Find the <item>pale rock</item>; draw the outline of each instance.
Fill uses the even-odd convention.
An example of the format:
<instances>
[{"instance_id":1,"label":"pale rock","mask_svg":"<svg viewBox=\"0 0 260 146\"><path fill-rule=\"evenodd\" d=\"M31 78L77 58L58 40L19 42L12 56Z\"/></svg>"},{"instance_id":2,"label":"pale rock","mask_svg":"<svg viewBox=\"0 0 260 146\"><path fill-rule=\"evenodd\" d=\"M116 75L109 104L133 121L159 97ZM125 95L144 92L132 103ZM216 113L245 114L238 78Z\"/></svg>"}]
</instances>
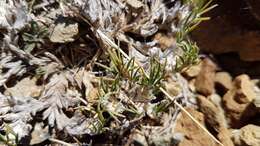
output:
<instances>
[{"instance_id":1,"label":"pale rock","mask_svg":"<svg viewBox=\"0 0 260 146\"><path fill-rule=\"evenodd\" d=\"M231 126L235 127L239 127L251 117L255 115L256 111L254 106L252 102L256 97L252 82L251 82L249 77L246 75L241 75L237 77L236 77L233 82L233 88L231 89L224 95L223 100L224 106L226 110L228 118L229 118Z\"/></svg>"},{"instance_id":2,"label":"pale rock","mask_svg":"<svg viewBox=\"0 0 260 146\"><path fill-rule=\"evenodd\" d=\"M249 146L259 146L260 144L260 127L258 126L252 125L248 125L242 128L241 129L241 134L240 136L242 141L248 145Z\"/></svg>"},{"instance_id":3,"label":"pale rock","mask_svg":"<svg viewBox=\"0 0 260 146\"><path fill-rule=\"evenodd\" d=\"M50 36L50 40L55 43L63 43L72 42L74 41L76 36L78 35L79 31L79 27L78 23L74 22L69 22L71 21L66 22L66 20L62 20L62 22L57 23L52 32Z\"/></svg>"},{"instance_id":4,"label":"pale rock","mask_svg":"<svg viewBox=\"0 0 260 146\"><path fill-rule=\"evenodd\" d=\"M258 109L259 111L260 109L260 89L258 85L259 85L259 81L255 81L254 92L255 90L256 96L256 97L253 102L254 104Z\"/></svg>"},{"instance_id":5,"label":"pale rock","mask_svg":"<svg viewBox=\"0 0 260 146\"><path fill-rule=\"evenodd\" d=\"M202 66L200 72L196 78L195 85L196 91L206 96L210 95L215 92L213 91L215 90L214 87L215 75L216 67L215 63L210 60L209 58L205 58L202 62Z\"/></svg>"},{"instance_id":6,"label":"pale rock","mask_svg":"<svg viewBox=\"0 0 260 146\"><path fill-rule=\"evenodd\" d=\"M205 97L203 96L199 96L197 97L200 111L204 114L206 118L205 117L206 122L219 134L217 136L219 139L224 145L231 146L233 145L233 143L231 139L231 135L228 130L225 123L226 123L225 117L223 112L221 112L221 110L209 100Z\"/></svg>"},{"instance_id":7,"label":"pale rock","mask_svg":"<svg viewBox=\"0 0 260 146\"><path fill-rule=\"evenodd\" d=\"M238 146L259 146L260 144L260 127L255 125L250 124L248 125L247 125L238 130L234 130L232 131L233 139L234 143Z\"/></svg>"},{"instance_id":8,"label":"pale rock","mask_svg":"<svg viewBox=\"0 0 260 146\"><path fill-rule=\"evenodd\" d=\"M223 126L222 124L225 122L224 117L220 112L218 108L210 101L205 97L203 96L198 96L197 98L200 111L206 116L206 120L213 128L214 126L214 128L218 133L219 131L219 127Z\"/></svg>"},{"instance_id":9,"label":"pale rock","mask_svg":"<svg viewBox=\"0 0 260 146\"><path fill-rule=\"evenodd\" d=\"M207 98L218 107L221 107L222 97L221 97L217 94L213 94L207 97Z\"/></svg>"},{"instance_id":10,"label":"pale rock","mask_svg":"<svg viewBox=\"0 0 260 146\"><path fill-rule=\"evenodd\" d=\"M36 83L37 79L36 78L32 78L32 79L28 77L26 78L25 78L20 81L14 86L10 88L7 88L5 92L5 95L8 95L16 97L39 97L43 89L43 87L41 86L37 86Z\"/></svg>"},{"instance_id":11,"label":"pale rock","mask_svg":"<svg viewBox=\"0 0 260 146\"><path fill-rule=\"evenodd\" d=\"M232 86L232 79L231 75L227 72L217 72L215 76L215 80L216 84L220 85L221 87L222 88L226 91L232 88L233 84Z\"/></svg>"},{"instance_id":12,"label":"pale rock","mask_svg":"<svg viewBox=\"0 0 260 146\"><path fill-rule=\"evenodd\" d=\"M239 102L246 103L251 102L256 98L256 94L255 93L253 84L250 79L248 75L244 74L239 76L234 80L234 82L235 87L237 90L237 94L236 98Z\"/></svg>"},{"instance_id":13,"label":"pale rock","mask_svg":"<svg viewBox=\"0 0 260 146\"><path fill-rule=\"evenodd\" d=\"M218 146L211 137L195 124L185 113L181 112L182 113L178 116L175 128L175 132L178 132L183 134L184 136L183 140L177 145L180 146ZM204 126L205 126L205 120L204 122L205 116L200 112L199 112L192 108L186 108L187 111L200 123Z\"/></svg>"},{"instance_id":14,"label":"pale rock","mask_svg":"<svg viewBox=\"0 0 260 146\"><path fill-rule=\"evenodd\" d=\"M219 110L220 114L224 116L225 120L224 118L225 122L223 123L224 125L224 127L228 127L228 126L225 116L225 112L222 105L222 97L220 95L216 94L213 94L207 97Z\"/></svg>"}]
</instances>

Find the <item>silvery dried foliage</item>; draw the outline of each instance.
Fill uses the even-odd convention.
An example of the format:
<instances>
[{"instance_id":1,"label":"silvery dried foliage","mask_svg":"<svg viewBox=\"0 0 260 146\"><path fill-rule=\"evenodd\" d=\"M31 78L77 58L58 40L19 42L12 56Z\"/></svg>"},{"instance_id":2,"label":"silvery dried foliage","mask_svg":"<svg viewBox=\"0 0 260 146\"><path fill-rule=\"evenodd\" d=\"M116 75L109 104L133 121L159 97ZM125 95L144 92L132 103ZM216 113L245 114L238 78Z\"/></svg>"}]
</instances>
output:
<instances>
[{"instance_id":1,"label":"silvery dried foliage","mask_svg":"<svg viewBox=\"0 0 260 146\"><path fill-rule=\"evenodd\" d=\"M1 7L0 12L1 10L0 25L1 29L14 30L18 31L23 28L30 19L30 18L27 13L27 5L25 1L21 0L13 1L15 0L5 0L0 2Z\"/></svg>"},{"instance_id":2,"label":"silvery dried foliage","mask_svg":"<svg viewBox=\"0 0 260 146\"><path fill-rule=\"evenodd\" d=\"M42 112L43 120L47 120L50 127L56 127L60 130L66 130L69 134L76 135L80 132L81 134L92 133L90 128L86 128L84 124L88 123L89 120L94 121L91 119L88 120L81 116L75 115L75 117L70 118L62 111L75 106L80 103L79 102L78 98L81 98L77 90L73 89L74 87L78 87L78 83L79 85L84 86L83 80L75 80L72 72L67 72L60 74L56 74L51 78L50 82L46 85L44 90L39 100L35 99L31 97L13 97L1 95L1 112L3 120L8 123L12 123L10 125L20 138L27 135L32 131L32 127L29 123L35 118L37 112ZM71 89L69 89L69 84L73 84L75 86Z\"/></svg>"},{"instance_id":3,"label":"silvery dried foliage","mask_svg":"<svg viewBox=\"0 0 260 146\"><path fill-rule=\"evenodd\" d=\"M178 49L174 43L166 49L163 53L160 48L157 47L159 42L153 39L151 41L148 37L152 37L161 31L167 32L166 35L173 36L180 30L182 24L185 19L189 14L190 10L189 6L185 5L181 5L181 1L171 0L167 1L157 0L150 0L142 1L136 0L132 1L128 0L85 0L79 0L75 1L76 5L82 9L82 13L90 22L98 30L100 30L106 34L110 38L119 40L120 42L124 42L128 44L129 54L133 56L141 56L134 53L130 53L136 49L140 52L145 56L150 55L150 56L155 53L159 53L162 58L169 60L168 62L169 66L175 66L175 56L178 55ZM157 51L151 51L153 50L159 50ZM175 4L172 6L170 5Z\"/></svg>"},{"instance_id":4,"label":"silvery dried foliage","mask_svg":"<svg viewBox=\"0 0 260 146\"><path fill-rule=\"evenodd\" d=\"M36 57L31 54L27 53L20 49L18 42L19 37L18 36L19 31L25 27L31 19L30 20L30 16L27 12L27 6L25 1L21 0L9 0L5 1L1 1L1 5L0 10L2 12L0 17L1 21L0 27L1 29L1 34L4 38L1 38L1 57L0 55L1 61L0 59L1 65L0 67L2 71L2 69L6 69L7 73L1 75L0 80L1 78L1 86L13 75L18 77L24 75L22 74L26 73L26 69L25 64L34 65L44 65L44 63L50 60L44 60Z\"/></svg>"},{"instance_id":5,"label":"silvery dried foliage","mask_svg":"<svg viewBox=\"0 0 260 146\"><path fill-rule=\"evenodd\" d=\"M10 122L11 123L10 125L17 134L19 139L25 136L28 136L28 134L32 128L31 124L28 123L33 120L33 116L35 116L36 112L41 111L39 110L43 109L43 105L41 102L34 99L30 97L10 97L2 95L1 94L1 99L4 101L0 104L4 106L1 110L8 107L9 109L3 112L5 112L5 113L3 117L4 121Z\"/></svg>"},{"instance_id":6,"label":"silvery dried foliage","mask_svg":"<svg viewBox=\"0 0 260 146\"><path fill-rule=\"evenodd\" d=\"M80 93L74 88L78 88L83 91L82 86L87 87L91 83L84 84L84 79L88 75L81 71L77 74L73 74L73 72L65 72L60 74L56 74L51 78L49 83L45 86L45 89L41 96L39 100L42 102L47 109L43 112L43 119L48 119L49 125L53 128L56 124L59 131L63 129L67 126L71 126L71 120L75 122L75 119L81 119L75 117L71 119L70 119L63 113L63 109L67 109L70 107L74 107L78 104L80 103L79 98L82 98ZM75 77L79 74L80 78ZM70 90L70 85L71 83L72 87ZM80 75L83 74L85 75Z\"/></svg>"},{"instance_id":7,"label":"silvery dried foliage","mask_svg":"<svg viewBox=\"0 0 260 146\"><path fill-rule=\"evenodd\" d=\"M32 97L14 97L1 94L0 101L1 99L1 113L3 120L9 124L17 134L19 139L25 136L29 136L29 134L33 128L30 122L32 122L38 112L43 112L43 120L47 119L51 127L57 126L60 131L68 125L70 126L68 132L73 131L74 134L77 133L70 124L70 119L64 114L62 110L70 106L74 106L80 101L76 99L81 95L75 89L79 83L83 85L82 81L76 81L72 72L61 72L59 75L54 73L61 69L60 62L55 62L56 57L47 52L46 51L45 56L37 57L21 49L18 43L19 38L18 33L27 26L31 20L30 15L27 10L27 3L22 0L9 0L0 2L1 6L0 9L1 13L0 20L1 34L4 38L1 38L1 52L0 63L1 65L0 86L5 87L7 82L14 76L19 77L23 77L24 74L31 70L31 66L37 66L46 71L45 78L47 78L49 74L54 74L45 86L44 91L39 99L35 99ZM74 117L71 121L80 120L80 118ZM69 84L75 87L71 89L68 89ZM71 124L75 127L74 123Z\"/></svg>"}]
</instances>

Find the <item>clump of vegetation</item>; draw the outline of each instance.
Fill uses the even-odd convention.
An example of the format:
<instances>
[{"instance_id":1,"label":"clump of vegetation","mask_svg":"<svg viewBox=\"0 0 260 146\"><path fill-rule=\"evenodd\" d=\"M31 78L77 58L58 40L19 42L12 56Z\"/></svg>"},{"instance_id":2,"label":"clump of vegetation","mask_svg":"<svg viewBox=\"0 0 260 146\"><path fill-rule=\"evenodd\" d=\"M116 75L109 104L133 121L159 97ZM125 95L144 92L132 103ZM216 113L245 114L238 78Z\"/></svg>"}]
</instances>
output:
<instances>
[{"instance_id":1,"label":"clump of vegetation","mask_svg":"<svg viewBox=\"0 0 260 146\"><path fill-rule=\"evenodd\" d=\"M26 1L21 1L16 4L11 0L4 3L3 9L8 20L8 12L15 16L14 22L6 21L6 25L0 25L6 30L0 32L4 37L1 47L1 55L0 59L1 69L0 85L1 89L0 96L0 113L5 123L9 123L17 137L18 144L23 139L31 144L47 144L53 142L65 144L71 143L112 143L118 145L124 145L130 142L125 139L114 141L121 137L128 137L133 129L138 130L145 130L141 127L147 126L154 130L157 124L160 129L164 129L167 122L174 123L179 110L174 106L183 107L173 96L169 94L166 87L174 81L178 83L178 72L198 62L198 47L186 35L202 21L208 19L201 16L213 7L209 2L205 4L197 4L192 1L152 0L145 1L101 0L54 1L50 2L44 1L30 1L28 9ZM35 82L28 87L21 88L36 88L40 90L36 96L12 93L10 89L20 86L11 79L19 76L20 80L30 77L30 81L36 78ZM164 144L170 144L178 141L172 132L174 127L169 125L168 130L163 130L160 136L165 137ZM162 48L162 41L155 39L157 34L170 36L177 40ZM174 95L184 106L188 100L184 100L183 93L187 90ZM149 144L155 144L159 141L148 133L146 135ZM49 38L55 32L61 43L53 42ZM75 35L69 35L78 31L69 32L71 28L81 30ZM102 142L94 137L99 135L105 135ZM69 22L59 22L60 17L68 18ZM8 138L1 137L3 143L9 143ZM159 121L162 117L167 115L168 119L164 121ZM22 45L16 41L22 37ZM22 29L31 31L19 33ZM85 56L79 59L78 54ZM29 29L24 29L30 24ZM12 95L6 95L9 91ZM129 139L133 142L137 139ZM10 11L11 7L15 11ZM39 133L35 137L34 133ZM44 26L43 30L40 26Z\"/></svg>"}]
</instances>

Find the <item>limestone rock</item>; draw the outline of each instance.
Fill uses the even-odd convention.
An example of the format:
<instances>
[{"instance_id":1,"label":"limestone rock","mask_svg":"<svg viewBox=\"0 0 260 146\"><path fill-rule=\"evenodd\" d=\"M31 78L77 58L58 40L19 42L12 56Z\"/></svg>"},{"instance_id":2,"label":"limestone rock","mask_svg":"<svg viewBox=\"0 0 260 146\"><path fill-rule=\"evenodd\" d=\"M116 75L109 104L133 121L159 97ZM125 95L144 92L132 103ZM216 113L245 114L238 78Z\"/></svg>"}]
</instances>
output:
<instances>
[{"instance_id":1,"label":"limestone rock","mask_svg":"<svg viewBox=\"0 0 260 146\"><path fill-rule=\"evenodd\" d=\"M214 94L214 85L216 66L210 59L207 58L202 61L202 66L199 74L196 79L195 83L195 87L197 91L198 92L206 96L211 95L213 92Z\"/></svg>"},{"instance_id":2,"label":"limestone rock","mask_svg":"<svg viewBox=\"0 0 260 146\"><path fill-rule=\"evenodd\" d=\"M8 95L16 97L36 97L40 96L41 93L43 89L41 86L37 86L36 83L36 78L25 78L20 81L14 86L10 88L7 88L7 90L5 92L6 95Z\"/></svg>"},{"instance_id":3,"label":"limestone rock","mask_svg":"<svg viewBox=\"0 0 260 146\"><path fill-rule=\"evenodd\" d=\"M259 80L255 82L255 86L254 87L256 95L256 97L253 102L256 107L258 110L259 112L260 108L260 93L259 82L260 84Z\"/></svg>"},{"instance_id":4,"label":"limestone rock","mask_svg":"<svg viewBox=\"0 0 260 146\"><path fill-rule=\"evenodd\" d=\"M232 79L231 75L227 72L217 72L215 76L215 80L216 84L220 86L225 92L232 88L233 84L232 86Z\"/></svg>"},{"instance_id":5,"label":"limestone rock","mask_svg":"<svg viewBox=\"0 0 260 146\"><path fill-rule=\"evenodd\" d=\"M222 127L220 127L219 131L220 131L217 136L220 141L225 146L234 146L234 144L231 138L231 136L232 136L230 131L226 128Z\"/></svg>"},{"instance_id":6,"label":"limestone rock","mask_svg":"<svg viewBox=\"0 0 260 146\"><path fill-rule=\"evenodd\" d=\"M241 124L239 123L241 122L240 119L242 118L243 114L247 108L248 104L241 104L237 102L234 98L236 94L236 91L234 90L230 90L224 95L223 100L224 105L227 115L229 122L232 127L240 127Z\"/></svg>"},{"instance_id":7,"label":"limestone rock","mask_svg":"<svg viewBox=\"0 0 260 146\"><path fill-rule=\"evenodd\" d=\"M229 118L231 126L234 127L239 127L246 121L251 117L255 115L256 113L255 107L252 102L254 98L255 100L256 95L255 95L252 83L250 82L250 78L246 75L241 75L237 77L236 77L234 81L233 82L234 85L232 89L231 89L224 95L223 100L224 106L226 110L228 118Z\"/></svg>"},{"instance_id":8,"label":"limestone rock","mask_svg":"<svg viewBox=\"0 0 260 146\"><path fill-rule=\"evenodd\" d=\"M64 19L65 20L61 20L61 22L58 22L54 28L50 36L50 40L55 43L61 43L72 42L74 41L76 36L77 36L79 32L79 28L78 23L74 22L73 21Z\"/></svg>"},{"instance_id":9,"label":"limestone rock","mask_svg":"<svg viewBox=\"0 0 260 146\"><path fill-rule=\"evenodd\" d=\"M250 102L254 100L256 96L254 89L253 83L250 80L249 76L244 74L245 75L241 75L237 77L234 81L235 88L237 89L237 94L236 98L239 102L246 103Z\"/></svg>"},{"instance_id":10,"label":"limestone rock","mask_svg":"<svg viewBox=\"0 0 260 146\"><path fill-rule=\"evenodd\" d=\"M260 109L260 97L258 96L254 101L254 105L259 109Z\"/></svg>"},{"instance_id":11,"label":"limestone rock","mask_svg":"<svg viewBox=\"0 0 260 146\"><path fill-rule=\"evenodd\" d=\"M221 107L222 97L220 95L216 94L213 94L207 97L207 99L209 99L213 104L219 108L223 108Z\"/></svg>"},{"instance_id":12,"label":"limestone rock","mask_svg":"<svg viewBox=\"0 0 260 146\"><path fill-rule=\"evenodd\" d=\"M205 114L206 120L209 124L210 123L211 126L217 131L219 131L219 127L221 127L224 122L225 122L224 117L225 116L221 115L217 107L210 101L203 96L198 96L197 98L199 106L200 111Z\"/></svg>"},{"instance_id":13,"label":"limestone rock","mask_svg":"<svg viewBox=\"0 0 260 146\"><path fill-rule=\"evenodd\" d=\"M260 144L260 128L259 126L248 124L250 125L247 125L243 127L239 130L234 130L233 133L233 137L234 141L237 146L259 146Z\"/></svg>"},{"instance_id":14,"label":"limestone rock","mask_svg":"<svg viewBox=\"0 0 260 146\"><path fill-rule=\"evenodd\" d=\"M202 113L204 113L206 122L219 134L217 135L219 139L224 145L231 146L233 145L233 143L231 139L231 135L228 130L225 123L226 123L225 116L224 118L224 113L220 111L221 110L205 97L201 96L198 96L198 101L199 107Z\"/></svg>"},{"instance_id":15,"label":"limestone rock","mask_svg":"<svg viewBox=\"0 0 260 146\"><path fill-rule=\"evenodd\" d=\"M208 98L210 102L211 101L218 109L220 113L218 114L221 114L224 118L224 124L223 122L224 127L228 127L228 125L225 115L225 111L222 104L222 97L220 95L216 94L212 94L212 95L207 97L207 100Z\"/></svg>"},{"instance_id":16,"label":"limestone rock","mask_svg":"<svg viewBox=\"0 0 260 146\"><path fill-rule=\"evenodd\" d=\"M177 120L176 124L175 131L176 132L182 133L184 135L184 139L180 142L178 146L217 146L219 145L215 143L210 136L209 136L192 121L186 114L182 112L178 117ZM187 111L197 120L203 125L205 126L204 118L205 118L203 114L202 113L197 111L194 109L190 108L186 108Z\"/></svg>"},{"instance_id":17,"label":"limestone rock","mask_svg":"<svg viewBox=\"0 0 260 146\"><path fill-rule=\"evenodd\" d=\"M251 146L259 146L260 144L260 127L258 126L252 125L248 125L244 127L241 130L241 134L240 136L242 141L248 145Z\"/></svg>"}]
</instances>

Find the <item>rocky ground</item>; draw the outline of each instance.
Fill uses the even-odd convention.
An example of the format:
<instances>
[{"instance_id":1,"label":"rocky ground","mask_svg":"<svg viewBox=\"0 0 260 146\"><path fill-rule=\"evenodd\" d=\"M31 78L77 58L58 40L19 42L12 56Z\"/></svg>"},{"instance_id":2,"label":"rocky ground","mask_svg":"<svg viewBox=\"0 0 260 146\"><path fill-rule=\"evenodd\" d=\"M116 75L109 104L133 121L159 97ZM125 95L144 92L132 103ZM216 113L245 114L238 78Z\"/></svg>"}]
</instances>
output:
<instances>
[{"instance_id":1,"label":"rocky ground","mask_svg":"<svg viewBox=\"0 0 260 146\"><path fill-rule=\"evenodd\" d=\"M0 2L0 122L0 144L11 146L22 145L64 145L68 146L81 145L89 145L162 146L167 145L190 146L260 146L260 46L260 16L258 0L239 0L235 2L230 0L219 0L214 2L190 0L69 0L7 0ZM212 17L209 21L207 16Z\"/></svg>"},{"instance_id":2,"label":"rocky ground","mask_svg":"<svg viewBox=\"0 0 260 146\"><path fill-rule=\"evenodd\" d=\"M259 104L259 62L260 58L259 54L260 50L259 45L260 40L259 37L259 6L257 1L238 1L235 3L232 1L218 1L219 7L209 13L211 20L201 24L199 28L192 33L192 37L195 39L205 54L212 53L214 55L206 56L199 65L192 67L183 73L188 80L190 89L197 94L197 101L198 109L189 109L193 114L199 120L225 145L230 146L234 145L241 146L256 146L260 145ZM186 134L185 141L181 141L181 145L214 145L209 138L203 139L206 135L202 131L198 133L192 131L197 128L189 119L183 115L178 118L177 129L182 129Z\"/></svg>"},{"instance_id":3,"label":"rocky ground","mask_svg":"<svg viewBox=\"0 0 260 146\"><path fill-rule=\"evenodd\" d=\"M216 136L225 145L230 146L234 145L243 146L245 145L256 146L260 144L259 137L259 132L260 128L258 119L259 115L259 103L257 102L259 97L259 79L252 79L246 74L242 74L237 76L233 76L229 73L222 69L209 58L204 58L201 64L192 67L183 73L187 78L189 82L189 86L192 91L197 93L197 101L198 109L192 108L187 109ZM192 121L183 114L178 117L176 128L185 134L185 140L180 143L180 145L214 145L212 140L202 131L194 125ZM195 131L201 131L199 132L193 132Z\"/></svg>"}]
</instances>

